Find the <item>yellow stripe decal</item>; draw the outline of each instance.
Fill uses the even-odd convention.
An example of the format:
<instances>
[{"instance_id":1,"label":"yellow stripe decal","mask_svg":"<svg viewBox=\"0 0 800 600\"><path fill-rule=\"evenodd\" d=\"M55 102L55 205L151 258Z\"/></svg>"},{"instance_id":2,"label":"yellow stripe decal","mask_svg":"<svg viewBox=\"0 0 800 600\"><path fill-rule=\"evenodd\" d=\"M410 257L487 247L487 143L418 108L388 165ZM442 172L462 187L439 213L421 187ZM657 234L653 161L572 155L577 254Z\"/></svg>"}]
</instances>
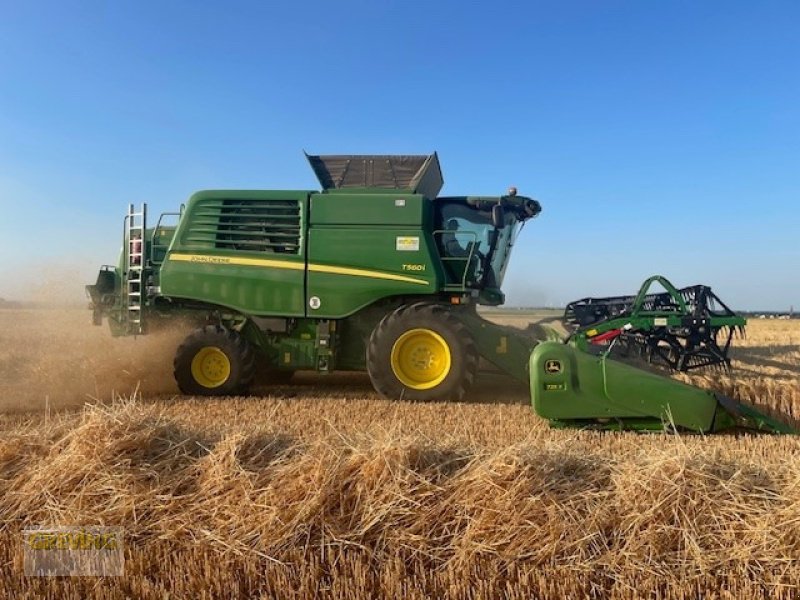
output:
<instances>
[{"instance_id":1,"label":"yellow stripe decal","mask_svg":"<svg viewBox=\"0 0 800 600\"><path fill-rule=\"evenodd\" d=\"M243 257L232 257L188 254L172 253L168 256L170 260L208 264L226 264L250 266L261 266L281 269L298 270L304 270L304 263L280 260L251 258Z\"/></svg>"},{"instance_id":2,"label":"yellow stripe decal","mask_svg":"<svg viewBox=\"0 0 800 600\"><path fill-rule=\"evenodd\" d=\"M301 270L305 268L303 262L254 258L173 253L169 255L169 260L207 264L255 266L294 270ZM427 280L378 271L316 264L308 264L309 271L316 272L397 281L425 285L429 285Z\"/></svg>"},{"instance_id":3,"label":"yellow stripe decal","mask_svg":"<svg viewBox=\"0 0 800 600\"><path fill-rule=\"evenodd\" d=\"M309 264L309 271L316 272L345 275L378 279L382 279L427 285L428 281L422 279L382 272L361 269L331 266L316 264Z\"/></svg>"}]
</instances>

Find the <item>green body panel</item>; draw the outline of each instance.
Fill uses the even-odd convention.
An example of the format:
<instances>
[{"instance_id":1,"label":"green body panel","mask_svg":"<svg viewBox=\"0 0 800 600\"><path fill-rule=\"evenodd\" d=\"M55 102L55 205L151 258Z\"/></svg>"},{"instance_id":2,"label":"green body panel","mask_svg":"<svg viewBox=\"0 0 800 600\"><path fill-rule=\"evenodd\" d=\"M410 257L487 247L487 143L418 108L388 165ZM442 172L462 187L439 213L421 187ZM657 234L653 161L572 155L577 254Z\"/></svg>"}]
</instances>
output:
<instances>
[{"instance_id":1,"label":"green body panel","mask_svg":"<svg viewBox=\"0 0 800 600\"><path fill-rule=\"evenodd\" d=\"M311 194L304 191L222 191L197 192L189 201L161 270L161 295L207 303L257 316L342 318L384 298L403 295L429 295L439 292L443 277L441 263L430 235L431 204L420 195L388 193L345 194L341 193ZM218 247L218 233L211 224L225 200L263 201L267 206L271 201L296 200L300 206L301 228L300 244L297 253L251 251ZM380 215L387 213L392 217L381 220Z\"/></svg>"},{"instance_id":2,"label":"green body panel","mask_svg":"<svg viewBox=\"0 0 800 600\"><path fill-rule=\"evenodd\" d=\"M431 230L432 210L431 201L422 196L394 191L390 193L382 189L380 193L353 193L351 189L315 194L311 196L311 213L310 222L312 226L323 225L370 225L384 227L398 226L403 227L412 227L418 230Z\"/></svg>"},{"instance_id":3,"label":"green body panel","mask_svg":"<svg viewBox=\"0 0 800 600\"><path fill-rule=\"evenodd\" d=\"M308 208L308 191L230 191L201 191L190 198L164 262L160 270L161 295L217 305L251 315L290 316L305 316L305 245ZM299 210L299 244L296 251L259 251L221 247L213 224L218 218L221 202L238 201L253 201L255 205L272 206L271 201L295 201Z\"/></svg>"},{"instance_id":4,"label":"green body panel","mask_svg":"<svg viewBox=\"0 0 800 600\"><path fill-rule=\"evenodd\" d=\"M403 295L413 296L437 294L442 277L438 258L428 236L419 229L402 229L390 227L312 227L309 231L309 270L307 279L309 304L309 315L324 318L339 318L351 315L360 309L384 298ZM398 240L414 240L415 250L398 250ZM319 308L313 309L312 297L319 298Z\"/></svg>"},{"instance_id":5,"label":"green body panel","mask_svg":"<svg viewBox=\"0 0 800 600\"><path fill-rule=\"evenodd\" d=\"M640 419L671 422L678 426L697 431L711 431L714 426L714 419L718 404L713 393L600 356L577 351L569 345L555 342L544 342L536 346L530 358L530 382L533 407L540 416L554 421L599 419Z\"/></svg>"},{"instance_id":6,"label":"green body panel","mask_svg":"<svg viewBox=\"0 0 800 600\"><path fill-rule=\"evenodd\" d=\"M308 315L320 318L340 318L352 315L361 309L383 299L395 296L431 295L440 291L442 276L441 264L430 234L431 202L420 195L385 191L353 194L351 189L312 195L310 201L310 225L308 233L308 266L307 285Z\"/></svg>"},{"instance_id":7,"label":"green body panel","mask_svg":"<svg viewBox=\"0 0 800 600\"><path fill-rule=\"evenodd\" d=\"M252 315L304 316L305 303L303 270L274 269L257 266L242 266L224 263L186 262L167 259L161 271L161 290L164 295L218 305ZM196 260L224 260L231 258L219 253L207 253ZM301 266L303 260L296 260Z\"/></svg>"}]
</instances>

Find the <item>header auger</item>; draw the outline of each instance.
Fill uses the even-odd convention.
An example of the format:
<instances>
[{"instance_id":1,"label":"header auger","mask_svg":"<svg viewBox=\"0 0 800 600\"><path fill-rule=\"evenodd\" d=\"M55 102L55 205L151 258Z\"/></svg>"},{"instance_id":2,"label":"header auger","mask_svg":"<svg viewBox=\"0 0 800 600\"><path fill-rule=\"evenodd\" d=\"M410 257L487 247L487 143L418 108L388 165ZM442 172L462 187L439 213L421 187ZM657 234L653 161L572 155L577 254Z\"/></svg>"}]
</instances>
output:
<instances>
[{"instance_id":1,"label":"header auger","mask_svg":"<svg viewBox=\"0 0 800 600\"><path fill-rule=\"evenodd\" d=\"M661 429L666 425L701 433L740 427L784 433L789 428L733 401L622 362L610 351L623 348L680 370L727 364L732 332L746 324L704 286L677 290L663 278L649 279L637 296L580 300L569 305L565 320L574 330L566 340L538 325L532 333L491 323L479 316L477 305L503 305L502 284L514 241L524 223L540 214L540 203L511 189L501 196L439 196L443 182L437 154L418 156L307 156L323 190L211 190L195 193L179 213L164 213L154 227L148 227L146 209L130 207L125 222L122 254L117 266L102 268L94 285L87 286L96 325L107 317L113 335L142 335L178 319L194 326L173 359L175 378L183 393L206 396L244 394L258 371L273 383L285 383L297 369L326 373L336 370L367 371L375 389L385 397L418 401L463 399L472 385L482 359L530 386L534 410L553 425L610 429ZM666 293L649 293L650 284L659 280ZM175 225L166 225L166 217L178 218Z\"/></svg>"}]
</instances>

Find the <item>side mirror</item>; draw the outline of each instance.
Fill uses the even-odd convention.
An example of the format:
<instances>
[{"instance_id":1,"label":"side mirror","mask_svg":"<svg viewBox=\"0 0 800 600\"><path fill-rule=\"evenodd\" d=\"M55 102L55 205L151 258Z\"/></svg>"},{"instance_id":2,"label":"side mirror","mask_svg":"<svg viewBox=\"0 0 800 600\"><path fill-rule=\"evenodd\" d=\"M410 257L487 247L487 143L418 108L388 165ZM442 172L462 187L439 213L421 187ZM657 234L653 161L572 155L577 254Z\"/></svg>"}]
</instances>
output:
<instances>
[{"instance_id":1,"label":"side mirror","mask_svg":"<svg viewBox=\"0 0 800 600\"><path fill-rule=\"evenodd\" d=\"M498 203L492 207L492 222L493 226L497 229L501 229L505 227L505 213L502 205Z\"/></svg>"}]
</instances>

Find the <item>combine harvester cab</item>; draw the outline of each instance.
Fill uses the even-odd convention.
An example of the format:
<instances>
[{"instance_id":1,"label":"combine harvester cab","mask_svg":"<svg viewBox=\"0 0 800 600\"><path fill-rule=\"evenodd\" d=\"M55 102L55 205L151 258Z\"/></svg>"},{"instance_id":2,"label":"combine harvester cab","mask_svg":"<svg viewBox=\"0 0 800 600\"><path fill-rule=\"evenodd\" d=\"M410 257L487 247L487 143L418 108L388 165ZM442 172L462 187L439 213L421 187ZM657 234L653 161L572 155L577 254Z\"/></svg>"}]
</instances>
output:
<instances>
[{"instance_id":1,"label":"combine harvester cab","mask_svg":"<svg viewBox=\"0 0 800 600\"><path fill-rule=\"evenodd\" d=\"M556 426L659 429L670 420L678 428L706 432L738 426L785 432L784 426L732 401L617 361L602 345L640 355L678 370L727 365L731 335L745 323L725 307L716 312L716 297L704 286L677 291L662 279L669 296L649 293L647 283L636 297L585 299L569 305L565 321L575 329L567 341L539 326L529 331L500 326L484 319L475 308L504 304L502 284L514 242L524 223L540 214L540 203L511 189L502 196L439 196L443 181L437 154L417 156L338 155L307 156L323 190L205 190L193 195L179 213L162 214L153 228L147 225L147 208L128 206L119 265L101 268L96 283L87 287L95 325L107 318L113 335L141 335L177 322L192 329L175 353L174 374L180 390L187 394L208 396L245 394L257 375L267 383L285 384L296 371L366 371L375 389L388 399L462 401L474 381L481 358L531 387L534 410ZM716 341L723 329L730 335L720 346Z\"/></svg>"}]
</instances>

